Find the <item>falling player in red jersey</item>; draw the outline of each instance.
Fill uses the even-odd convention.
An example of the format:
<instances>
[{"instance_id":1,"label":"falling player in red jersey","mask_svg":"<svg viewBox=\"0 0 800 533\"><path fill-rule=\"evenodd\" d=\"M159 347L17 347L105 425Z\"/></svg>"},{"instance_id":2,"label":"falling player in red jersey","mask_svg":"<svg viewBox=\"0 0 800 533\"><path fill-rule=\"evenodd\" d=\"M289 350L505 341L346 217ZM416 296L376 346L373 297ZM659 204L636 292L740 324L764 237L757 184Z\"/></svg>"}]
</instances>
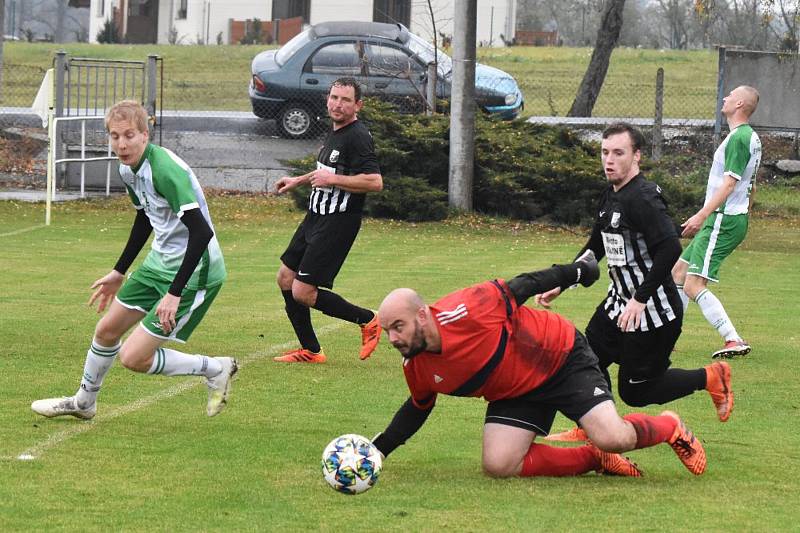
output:
<instances>
[{"instance_id":1,"label":"falling player in red jersey","mask_svg":"<svg viewBox=\"0 0 800 533\"><path fill-rule=\"evenodd\" d=\"M382 328L387 332L391 344L403 355L403 368L411 395L385 430L373 442L385 457L412 436L422 426L435 405L437 394L486 398L488 402L483 435L483 470L492 477L577 475L594 470L604 473L637 477L642 475L637 466L618 453L667 442L692 474L702 474L706 466L705 450L676 414L666 411L657 417L637 413L619 417L611 393L584 336L567 320L554 312L533 309L522 305L529 297L557 287L564 289L576 283L588 286L598 279L599 271L593 253L587 252L575 262L517 276L507 282L500 280L488 281L450 294L428 306L414 290L405 288L392 291L384 300L378 312ZM536 435L547 435L557 411L581 425L590 442L580 447L556 447L534 443Z\"/></svg>"}]
</instances>

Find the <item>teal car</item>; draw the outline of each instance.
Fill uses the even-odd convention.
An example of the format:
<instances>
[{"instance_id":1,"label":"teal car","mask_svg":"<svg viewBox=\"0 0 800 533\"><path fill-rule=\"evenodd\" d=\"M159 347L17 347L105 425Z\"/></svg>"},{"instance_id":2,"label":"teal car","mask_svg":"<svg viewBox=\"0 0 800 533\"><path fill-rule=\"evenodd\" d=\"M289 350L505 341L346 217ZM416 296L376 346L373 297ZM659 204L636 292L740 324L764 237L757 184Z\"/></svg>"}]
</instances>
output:
<instances>
[{"instance_id":1,"label":"teal car","mask_svg":"<svg viewBox=\"0 0 800 533\"><path fill-rule=\"evenodd\" d=\"M394 104L402 112L423 112L428 78L428 64L437 59L436 96L440 99L450 99L452 78L452 60L439 50L438 55L431 44L410 32L403 25L369 22L328 22L315 25L297 35L279 49L262 52L252 61L249 94L254 114L265 119L275 119L281 134L290 138L303 138L316 134L315 130L326 115L326 96L332 82L341 77L354 77L361 83L363 95L376 97ZM515 79L504 71L478 63L476 67L476 105L487 113L509 119L517 117L525 105L523 96Z\"/></svg>"}]
</instances>

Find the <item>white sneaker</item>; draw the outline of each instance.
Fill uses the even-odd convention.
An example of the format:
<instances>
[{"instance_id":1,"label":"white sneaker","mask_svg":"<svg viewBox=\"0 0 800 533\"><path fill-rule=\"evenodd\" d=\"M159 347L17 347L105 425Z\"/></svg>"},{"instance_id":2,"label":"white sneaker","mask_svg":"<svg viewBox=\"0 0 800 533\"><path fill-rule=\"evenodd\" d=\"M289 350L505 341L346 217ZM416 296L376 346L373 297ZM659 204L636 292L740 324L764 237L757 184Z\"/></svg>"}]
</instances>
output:
<instances>
[{"instance_id":1,"label":"white sneaker","mask_svg":"<svg viewBox=\"0 0 800 533\"><path fill-rule=\"evenodd\" d=\"M49 418L68 415L87 420L93 418L96 413L96 402L86 408L80 408L74 396L72 397L66 397L37 400L31 404L31 409L38 414Z\"/></svg>"},{"instance_id":2,"label":"white sneaker","mask_svg":"<svg viewBox=\"0 0 800 533\"><path fill-rule=\"evenodd\" d=\"M230 357L216 357L222 366L222 371L217 375L207 379L208 394L207 411L207 415L210 417L217 415L224 409L230 389L232 379L238 370L238 365L236 360Z\"/></svg>"}]
</instances>

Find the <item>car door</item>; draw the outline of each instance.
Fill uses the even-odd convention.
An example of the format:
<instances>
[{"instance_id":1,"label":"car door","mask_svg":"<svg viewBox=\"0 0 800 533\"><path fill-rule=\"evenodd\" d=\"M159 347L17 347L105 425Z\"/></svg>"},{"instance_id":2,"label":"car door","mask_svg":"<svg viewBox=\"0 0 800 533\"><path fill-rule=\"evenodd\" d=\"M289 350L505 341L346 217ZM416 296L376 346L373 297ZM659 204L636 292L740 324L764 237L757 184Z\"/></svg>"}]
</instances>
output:
<instances>
[{"instance_id":1,"label":"car door","mask_svg":"<svg viewBox=\"0 0 800 533\"><path fill-rule=\"evenodd\" d=\"M426 68L406 50L399 45L375 40L368 40L366 50L366 72L367 78L366 91L368 95L376 97L394 104L402 112L409 112L416 113L425 110L425 83Z\"/></svg>"},{"instance_id":2,"label":"car door","mask_svg":"<svg viewBox=\"0 0 800 533\"><path fill-rule=\"evenodd\" d=\"M335 80L344 77L352 77L364 84L363 67L364 46L362 41L351 39L349 40L340 40L324 43L311 55L304 66L300 81L300 88L302 92L313 98L321 100L324 104L330 87Z\"/></svg>"}]
</instances>

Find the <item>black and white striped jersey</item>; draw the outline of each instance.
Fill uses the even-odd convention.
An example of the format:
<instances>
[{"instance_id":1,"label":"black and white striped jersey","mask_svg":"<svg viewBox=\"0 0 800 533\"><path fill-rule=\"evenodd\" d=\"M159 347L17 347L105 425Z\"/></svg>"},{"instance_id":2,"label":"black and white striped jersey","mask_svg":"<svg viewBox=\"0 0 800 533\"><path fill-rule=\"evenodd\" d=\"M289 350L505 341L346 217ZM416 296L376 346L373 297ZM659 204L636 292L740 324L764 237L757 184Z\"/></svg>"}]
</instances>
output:
<instances>
[{"instance_id":1,"label":"black and white striped jersey","mask_svg":"<svg viewBox=\"0 0 800 533\"><path fill-rule=\"evenodd\" d=\"M593 249L598 259L606 256L609 275L611 280L606 298L600 305L611 320L616 320L630 299L635 296L636 300L646 304L638 331L650 331L676 319L682 319L683 308L671 275L671 268L680 253L680 244L675 224L667 213L667 205L658 185L645 179L640 173L617 192L610 185L601 196L592 235L586 247Z\"/></svg>"},{"instance_id":2,"label":"black and white striped jersey","mask_svg":"<svg viewBox=\"0 0 800 533\"><path fill-rule=\"evenodd\" d=\"M381 173L375 154L372 137L368 129L359 119L344 127L328 133L317 159L317 168L324 168L333 173L340 175L351 175ZM309 200L309 211L321 215L337 213L362 213L366 193L352 193L335 187L318 187L312 188Z\"/></svg>"}]
</instances>

